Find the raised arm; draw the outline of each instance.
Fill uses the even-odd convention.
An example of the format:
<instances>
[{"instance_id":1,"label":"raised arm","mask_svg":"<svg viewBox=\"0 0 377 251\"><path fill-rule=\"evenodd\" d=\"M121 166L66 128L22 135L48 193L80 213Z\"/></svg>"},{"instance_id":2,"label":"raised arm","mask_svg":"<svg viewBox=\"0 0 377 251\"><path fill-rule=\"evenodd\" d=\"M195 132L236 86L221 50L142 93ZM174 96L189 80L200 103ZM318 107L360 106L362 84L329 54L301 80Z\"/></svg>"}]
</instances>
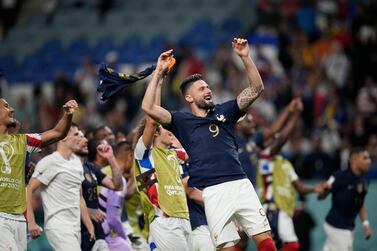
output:
<instances>
[{"instance_id":1,"label":"raised arm","mask_svg":"<svg viewBox=\"0 0 377 251\"><path fill-rule=\"evenodd\" d=\"M300 98L295 98L287 105L279 115L278 117L269 128L263 131L264 140L268 140L269 139L281 130L289 117L294 111L295 109L295 104L298 102L300 102Z\"/></svg>"},{"instance_id":2,"label":"raised arm","mask_svg":"<svg viewBox=\"0 0 377 251\"><path fill-rule=\"evenodd\" d=\"M111 146L107 144L100 144L97 148L97 152L99 155L107 160L110 166L112 171L112 175L111 176L107 175L102 181L101 184L105 187L109 188L109 189L118 191L123 189L122 175L120 169L113 153L113 150Z\"/></svg>"},{"instance_id":3,"label":"raised arm","mask_svg":"<svg viewBox=\"0 0 377 251\"><path fill-rule=\"evenodd\" d=\"M27 200L26 198L27 206L27 225L29 233L30 233L32 238L34 239L38 238L41 234L42 228L38 225L37 225L35 220L34 209L32 205L33 197L33 192L39 188L41 184L39 180L35 178L31 178L27 187Z\"/></svg>"},{"instance_id":4,"label":"raised arm","mask_svg":"<svg viewBox=\"0 0 377 251\"><path fill-rule=\"evenodd\" d=\"M64 112L63 116L53 129L47 131L43 133L42 134L41 139L42 143L42 147L47 146L61 140L65 138L70 128L74 111L78 106L75 100L70 100L63 106Z\"/></svg>"},{"instance_id":5,"label":"raised arm","mask_svg":"<svg viewBox=\"0 0 377 251\"><path fill-rule=\"evenodd\" d=\"M300 100L297 100L297 101L294 106L293 110L294 110L292 115L287 124L283 129L279 135L272 143L269 147L271 148L271 154L274 155L280 152L281 149L293 133L295 126L303 109L303 106Z\"/></svg>"},{"instance_id":6,"label":"raised arm","mask_svg":"<svg viewBox=\"0 0 377 251\"><path fill-rule=\"evenodd\" d=\"M150 115L146 116L146 124L142 135L142 139L145 147L148 148L152 146L154 138L154 133L155 135L156 130L159 125ZM162 86L163 78L160 78L158 83L156 87L155 93L156 93L153 106L157 106L160 107L161 101L161 90Z\"/></svg>"},{"instance_id":7,"label":"raised arm","mask_svg":"<svg viewBox=\"0 0 377 251\"><path fill-rule=\"evenodd\" d=\"M156 103L156 98L158 94L157 91L159 84L161 84L161 81L170 64L173 59L172 50L170 50L163 53L159 56L157 64L156 69L152 75L151 81L149 83L145 94L142 103L142 110L148 115L152 118L159 123L163 125L167 125L171 123L171 116L170 112L165 109L161 107L161 105Z\"/></svg>"},{"instance_id":8,"label":"raised arm","mask_svg":"<svg viewBox=\"0 0 377 251\"><path fill-rule=\"evenodd\" d=\"M237 102L239 109L244 111L260 96L264 89L263 83L257 68L254 63L251 59L249 54L249 50L248 41L245 39L238 38L234 38L232 44L233 49L236 54L240 57L245 67L246 72L249 84L249 86L240 93L237 98Z\"/></svg>"}]
</instances>

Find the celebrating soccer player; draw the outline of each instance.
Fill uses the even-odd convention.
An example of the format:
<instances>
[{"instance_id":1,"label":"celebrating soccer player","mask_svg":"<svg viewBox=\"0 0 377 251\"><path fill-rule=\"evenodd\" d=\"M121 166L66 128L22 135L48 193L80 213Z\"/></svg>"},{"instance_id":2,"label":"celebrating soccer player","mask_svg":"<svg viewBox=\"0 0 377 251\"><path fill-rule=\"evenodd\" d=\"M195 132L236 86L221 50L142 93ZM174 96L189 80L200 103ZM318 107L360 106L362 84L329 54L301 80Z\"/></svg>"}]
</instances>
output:
<instances>
[{"instance_id":1,"label":"celebrating soccer player","mask_svg":"<svg viewBox=\"0 0 377 251\"><path fill-rule=\"evenodd\" d=\"M0 231L1 235L0 242L0 250L26 250L26 220L23 214L26 210L26 198L25 177L26 161L30 153L37 152L43 147L47 146L60 140L66 136L70 127L74 110L78 107L76 101L70 100L63 106L64 110L64 114L56 126L52 129L41 134L8 134L8 130L16 125L16 121L13 116L14 110L7 102L6 100L1 98L0 101L0 154L1 158L0 183Z\"/></svg>"},{"instance_id":2,"label":"celebrating soccer player","mask_svg":"<svg viewBox=\"0 0 377 251\"><path fill-rule=\"evenodd\" d=\"M39 161L28 186L27 193L28 219L28 230L33 238L37 238L41 235L40 227L36 224L33 209L31 204L33 192L40 187L44 212L44 227L47 238L54 250L80 250L80 217L88 230L91 239L95 239L94 227L90 219L84 198L82 196L81 184L84 179L83 167L80 158L73 153L81 148L80 142L83 135L76 125L72 125L66 138L58 142L57 150Z\"/></svg>"},{"instance_id":3,"label":"celebrating soccer player","mask_svg":"<svg viewBox=\"0 0 377 251\"><path fill-rule=\"evenodd\" d=\"M319 198L321 199L325 197L331 192L332 194L332 205L330 210L325 219L324 227L327 237L323 250L325 251L338 250L352 250L354 236L353 231L355 227L355 219L358 213L362 222L364 230L364 235L365 239L370 239L372 232L369 223L366 208L364 204L365 197L368 191L369 181L367 174L372 163L368 152L362 148L354 148L350 154L350 168L334 173L324 185L325 190Z\"/></svg>"},{"instance_id":4,"label":"celebrating soccer player","mask_svg":"<svg viewBox=\"0 0 377 251\"><path fill-rule=\"evenodd\" d=\"M156 69L146 91L142 104L142 109L155 120L171 131L176 136L188 153L189 157L189 186L203 190L203 196L208 224L213 242L218 249L226 250L236 244L239 239L236 227L232 221L235 216L249 237L253 239L259 250L276 250L270 235L270 227L264 211L251 183L247 178L240 164L234 134L234 126L239 118L245 114L245 110L258 98L264 88L260 75L254 63L249 56L249 48L247 40L239 38L235 38L232 43L233 50L241 59L246 69L249 86L240 93L236 99L217 105L213 103L211 90L208 84L203 80L201 75L195 74L185 79L180 88L185 99L190 105L191 113L183 112L170 112L154 102L158 88L158 84L164 73L173 59L171 50L162 53L158 60Z\"/></svg>"}]
</instances>

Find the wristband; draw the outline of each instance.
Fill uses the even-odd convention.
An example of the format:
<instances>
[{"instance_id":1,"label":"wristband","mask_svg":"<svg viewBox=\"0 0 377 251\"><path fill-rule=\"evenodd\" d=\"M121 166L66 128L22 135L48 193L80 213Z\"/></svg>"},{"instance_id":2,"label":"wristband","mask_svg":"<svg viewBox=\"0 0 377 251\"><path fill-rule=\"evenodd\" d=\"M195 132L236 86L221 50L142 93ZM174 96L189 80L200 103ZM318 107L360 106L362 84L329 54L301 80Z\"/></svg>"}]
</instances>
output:
<instances>
[{"instance_id":1,"label":"wristband","mask_svg":"<svg viewBox=\"0 0 377 251\"><path fill-rule=\"evenodd\" d=\"M364 220L362 223L363 226L366 227L368 226L369 228L370 224L368 220Z\"/></svg>"}]
</instances>

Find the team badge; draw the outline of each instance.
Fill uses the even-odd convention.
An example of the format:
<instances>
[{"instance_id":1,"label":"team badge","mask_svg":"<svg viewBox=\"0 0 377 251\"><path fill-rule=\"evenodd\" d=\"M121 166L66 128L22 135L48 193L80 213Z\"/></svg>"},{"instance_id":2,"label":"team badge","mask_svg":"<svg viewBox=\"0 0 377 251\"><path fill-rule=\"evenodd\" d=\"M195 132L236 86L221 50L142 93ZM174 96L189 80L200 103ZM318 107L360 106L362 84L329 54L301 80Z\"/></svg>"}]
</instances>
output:
<instances>
[{"instance_id":1,"label":"team badge","mask_svg":"<svg viewBox=\"0 0 377 251\"><path fill-rule=\"evenodd\" d=\"M217 233L215 233L214 236L215 241L217 242L218 238L219 237Z\"/></svg>"},{"instance_id":2,"label":"team badge","mask_svg":"<svg viewBox=\"0 0 377 251\"><path fill-rule=\"evenodd\" d=\"M265 212L263 208L261 208L260 207L259 212L261 216L266 216Z\"/></svg>"},{"instance_id":3,"label":"team badge","mask_svg":"<svg viewBox=\"0 0 377 251\"><path fill-rule=\"evenodd\" d=\"M1 142L0 143L0 157L2 158L3 162L2 164L1 162L1 172L5 174L9 174L12 172L12 168L10 164L10 158L11 160L14 154L14 149L12 145L7 141L3 141Z\"/></svg>"}]
</instances>

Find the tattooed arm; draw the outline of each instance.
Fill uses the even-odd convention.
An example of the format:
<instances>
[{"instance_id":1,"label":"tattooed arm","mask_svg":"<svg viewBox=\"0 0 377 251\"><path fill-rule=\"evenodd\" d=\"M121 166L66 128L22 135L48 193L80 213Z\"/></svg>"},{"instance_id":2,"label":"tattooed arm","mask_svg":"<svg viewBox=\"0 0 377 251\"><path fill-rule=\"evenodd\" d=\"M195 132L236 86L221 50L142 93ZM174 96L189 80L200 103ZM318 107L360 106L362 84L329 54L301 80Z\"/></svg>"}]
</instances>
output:
<instances>
[{"instance_id":1,"label":"tattooed arm","mask_svg":"<svg viewBox=\"0 0 377 251\"><path fill-rule=\"evenodd\" d=\"M254 63L251 59L249 55L249 48L247 39L234 38L232 45L234 51L239 55L245 66L246 71L249 83L249 87L245 89L238 95L237 100L238 107L242 110L247 110L248 107L260 96L264 89L263 83L259 73Z\"/></svg>"}]
</instances>

